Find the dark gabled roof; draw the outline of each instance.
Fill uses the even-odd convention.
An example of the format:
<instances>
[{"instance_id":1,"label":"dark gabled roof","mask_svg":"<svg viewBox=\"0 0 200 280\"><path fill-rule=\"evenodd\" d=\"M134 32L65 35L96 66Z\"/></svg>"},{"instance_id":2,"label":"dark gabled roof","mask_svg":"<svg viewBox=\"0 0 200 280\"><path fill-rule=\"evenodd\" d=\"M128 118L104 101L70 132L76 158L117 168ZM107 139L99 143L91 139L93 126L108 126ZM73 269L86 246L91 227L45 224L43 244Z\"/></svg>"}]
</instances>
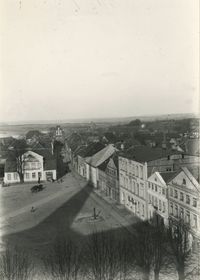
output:
<instances>
[{"instance_id":1,"label":"dark gabled roof","mask_svg":"<svg viewBox=\"0 0 200 280\"><path fill-rule=\"evenodd\" d=\"M100 142L95 142L97 143L92 143L87 146L83 147L82 149L78 151L77 155L78 155L84 158L87 157L93 156L95 154L101 150L106 146Z\"/></svg>"},{"instance_id":2,"label":"dark gabled roof","mask_svg":"<svg viewBox=\"0 0 200 280\"><path fill-rule=\"evenodd\" d=\"M198 165L194 166L187 167L187 168L189 171L197 181L199 184L200 182L200 166Z\"/></svg>"},{"instance_id":3,"label":"dark gabled roof","mask_svg":"<svg viewBox=\"0 0 200 280\"><path fill-rule=\"evenodd\" d=\"M146 146L137 146L139 147L131 148L119 154L122 156L126 157L126 158L134 160L138 162L146 162L158 159L163 157L167 157L168 155L175 154L180 154L180 152L170 150L156 147L157 148L153 148Z\"/></svg>"},{"instance_id":4,"label":"dark gabled roof","mask_svg":"<svg viewBox=\"0 0 200 280\"><path fill-rule=\"evenodd\" d=\"M7 159L5 163L4 172L17 172L17 167L16 160Z\"/></svg>"},{"instance_id":5,"label":"dark gabled roof","mask_svg":"<svg viewBox=\"0 0 200 280\"><path fill-rule=\"evenodd\" d=\"M176 173L177 175L177 171L175 172L159 172L164 181L167 183L173 178Z\"/></svg>"},{"instance_id":6,"label":"dark gabled roof","mask_svg":"<svg viewBox=\"0 0 200 280\"><path fill-rule=\"evenodd\" d=\"M104 149L102 149L91 157L88 157L88 159L86 159L86 162L90 165L94 167L98 167L99 166L113 155L117 150L112 144L107 145Z\"/></svg>"},{"instance_id":7,"label":"dark gabled roof","mask_svg":"<svg viewBox=\"0 0 200 280\"><path fill-rule=\"evenodd\" d=\"M119 162L117 153L115 154L114 154L112 158L117 169L118 171L119 169Z\"/></svg>"},{"instance_id":8,"label":"dark gabled roof","mask_svg":"<svg viewBox=\"0 0 200 280\"><path fill-rule=\"evenodd\" d=\"M56 160L53 158L49 159L48 158L45 162L44 166L44 170L56 170L56 166L57 168L56 164Z\"/></svg>"},{"instance_id":9,"label":"dark gabled roof","mask_svg":"<svg viewBox=\"0 0 200 280\"><path fill-rule=\"evenodd\" d=\"M35 149L29 150L34 152L35 152L35 153L40 155L46 159L55 159L55 157L51 154L49 150L44 148L45 149Z\"/></svg>"},{"instance_id":10,"label":"dark gabled roof","mask_svg":"<svg viewBox=\"0 0 200 280\"><path fill-rule=\"evenodd\" d=\"M105 171L109 162L110 158L109 158L99 166L98 165L98 169L103 170L101 171Z\"/></svg>"}]
</instances>

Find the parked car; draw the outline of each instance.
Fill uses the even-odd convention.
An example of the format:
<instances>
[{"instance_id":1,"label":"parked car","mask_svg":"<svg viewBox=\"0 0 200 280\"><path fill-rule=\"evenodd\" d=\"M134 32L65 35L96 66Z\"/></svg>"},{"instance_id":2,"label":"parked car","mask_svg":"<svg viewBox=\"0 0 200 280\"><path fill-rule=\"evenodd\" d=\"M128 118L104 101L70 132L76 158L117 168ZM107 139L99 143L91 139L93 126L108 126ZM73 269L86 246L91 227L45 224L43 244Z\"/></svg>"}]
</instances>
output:
<instances>
[{"instance_id":1,"label":"parked car","mask_svg":"<svg viewBox=\"0 0 200 280\"><path fill-rule=\"evenodd\" d=\"M31 186L31 191L32 193L42 191L44 188L42 184L38 184L40 185L36 185L32 187Z\"/></svg>"}]
</instances>

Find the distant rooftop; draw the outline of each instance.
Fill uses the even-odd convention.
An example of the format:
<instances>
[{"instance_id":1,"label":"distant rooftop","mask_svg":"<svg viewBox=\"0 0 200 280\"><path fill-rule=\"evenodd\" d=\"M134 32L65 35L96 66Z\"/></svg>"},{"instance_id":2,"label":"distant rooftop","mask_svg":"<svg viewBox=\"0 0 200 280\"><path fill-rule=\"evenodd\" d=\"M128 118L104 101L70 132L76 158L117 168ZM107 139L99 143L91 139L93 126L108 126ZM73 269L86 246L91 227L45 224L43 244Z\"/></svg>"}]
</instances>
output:
<instances>
[{"instance_id":1,"label":"distant rooftop","mask_svg":"<svg viewBox=\"0 0 200 280\"><path fill-rule=\"evenodd\" d=\"M153 148L146 146L138 146L134 148L132 147L129 149L125 151L120 153L120 156L122 156L126 158L134 160L138 162L146 162L158 159L163 157L167 157L168 155L175 154L180 154L180 152L170 150L157 147Z\"/></svg>"},{"instance_id":2,"label":"distant rooftop","mask_svg":"<svg viewBox=\"0 0 200 280\"><path fill-rule=\"evenodd\" d=\"M177 171L175 172L159 172L164 181L167 183L172 179L172 176L173 178L176 173L177 175Z\"/></svg>"},{"instance_id":3,"label":"distant rooftop","mask_svg":"<svg viewBox=\"0 0 200 280\"><path fill-rule=\"evenodd\" d=\"M105 148L101 150L97 153L87 160L87 164L88 163L93 166L96 167L100 166L100 165L114 154L117 150L112 144L110 144L105 147Z\"/></svg>"},{"instance_id":4,"label":"distant rooftop","mask_svg":"<svg viewBox=\"0 0 200 280\"><path fill-rule=\"evenodd\" d=\"M92 156L104 148L105 148L105 144L104 146L101 142L94 142L96 143L92 143L87 146L83 146L79 149L76 151L74 152L78 155L82 157L90 157Z\"/></svg>"}]
</instances>

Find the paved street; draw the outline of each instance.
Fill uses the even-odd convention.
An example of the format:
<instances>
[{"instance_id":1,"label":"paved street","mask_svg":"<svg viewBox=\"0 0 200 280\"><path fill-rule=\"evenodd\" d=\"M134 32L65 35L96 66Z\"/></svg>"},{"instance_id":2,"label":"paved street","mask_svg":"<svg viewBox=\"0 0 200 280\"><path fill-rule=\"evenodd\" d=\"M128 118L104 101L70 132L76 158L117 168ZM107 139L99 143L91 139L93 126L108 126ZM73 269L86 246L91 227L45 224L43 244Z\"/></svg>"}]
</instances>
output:
<instances>
[{"instance_id":1,"label":"paved street","mask_svg":"<svg viewBox=\"0 0 200 280\"><path fill-rule=\"evenodd\" d=\"M124 210L116 210L115 207L104 200L91 190L93 189L86 185L86 181L76 175L69 173L64 179L63 185L54 194L50 192L48 196L34 201L34 205L37 210L33 213L30 211L33 201L25 206L17 209L3 216L2 233L2 238L3 242L7 242L12 245L17 245L30 252L38 258L44 254L50 247L54 243L55 237L64 235L79 242L87 235L95 231L103 230L108 231L108 230L124 232L125 231L124 226L128 227L131 224L138 221L134 217ZM97 213L99 213L100 219L96 221L92 221L93 209L96 208ZM35 193L35 198L38 196Z\"/></svg>"}]
</instances>

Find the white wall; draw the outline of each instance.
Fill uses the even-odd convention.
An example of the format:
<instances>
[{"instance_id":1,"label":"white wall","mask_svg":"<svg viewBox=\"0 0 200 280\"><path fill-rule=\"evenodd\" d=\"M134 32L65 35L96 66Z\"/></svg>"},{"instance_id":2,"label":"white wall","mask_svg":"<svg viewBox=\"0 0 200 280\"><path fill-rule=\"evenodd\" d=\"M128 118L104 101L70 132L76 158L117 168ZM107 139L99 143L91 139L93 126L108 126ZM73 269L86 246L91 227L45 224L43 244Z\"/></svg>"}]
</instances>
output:
<instances>
[{"instance_id":1,"label":"white wall","mask_svg":"<svg viewBox=\"0 0 200 280\"><path fill-rule=\"evenodd\" d=\"M4 183L8 184L9 183L19 183L20 181L19 174L16 172L5 172L4 175ZM8 174L9 174L11 178L9 181L8 178Z\"/></svg>"}]
</instances>

